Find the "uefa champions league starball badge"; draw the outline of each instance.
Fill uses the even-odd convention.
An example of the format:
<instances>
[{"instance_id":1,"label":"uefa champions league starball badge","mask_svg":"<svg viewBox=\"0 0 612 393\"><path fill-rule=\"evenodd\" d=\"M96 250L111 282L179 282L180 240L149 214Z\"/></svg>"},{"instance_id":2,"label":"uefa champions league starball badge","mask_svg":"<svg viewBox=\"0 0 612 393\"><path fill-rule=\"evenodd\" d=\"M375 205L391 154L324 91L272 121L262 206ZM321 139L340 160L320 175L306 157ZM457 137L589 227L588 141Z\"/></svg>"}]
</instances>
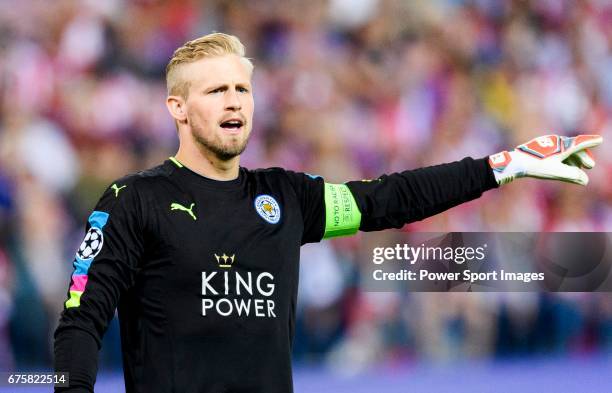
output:
<instances>
[{"instance_id":1,"label":"uefa champions league starball badge","mask_svg":"<svg viewBox=\"0 0 612 393\"><path fill-rule=\"evenodd\" d=\"M271 224L276 224L280 221L281 213L280 207L277 201L272 197L266 194L257 196L254 202L254 205L257 212L264 220Z\"/></svg>"},{"instance_id":2,"label":"uefa champions league starball badge","mask_svg":"<svg viewBox=\"0 0 612 393\"><path fill-rule=\"evenodd\" d=\"M102 249L103 241L103 234L100 229L95 227L91 227L87 233L79 248L77 252L77 257L83 260L93 259L100 251Z\"/></svg>"}]
</instances>

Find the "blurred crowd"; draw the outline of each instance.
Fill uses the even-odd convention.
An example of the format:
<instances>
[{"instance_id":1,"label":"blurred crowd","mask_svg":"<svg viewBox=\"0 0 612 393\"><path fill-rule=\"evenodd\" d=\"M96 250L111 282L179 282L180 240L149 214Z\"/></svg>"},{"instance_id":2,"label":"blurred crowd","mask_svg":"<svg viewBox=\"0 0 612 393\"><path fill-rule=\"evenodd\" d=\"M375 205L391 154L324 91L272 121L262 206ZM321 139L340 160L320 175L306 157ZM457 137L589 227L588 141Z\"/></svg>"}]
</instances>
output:
<instances>
[{"instance_id":1,"label":"blurred crowd","mask_svg":"<svg viewBox=\"0 0 612 393\"><path fill-rule=\"evenodd\" d=\"M598 133L604 135L604 144L594 151L597 162L588 188L523 179L443 214L404 227L403 232L494 231L610 231L612 224L612 150L608 146L612 141L612 4L605 0L414 0L214 1L114 0L0 1L0 368L49 367L53 331L66 296L73 255L82 238L85 219L104 190L116 177L156 165L177 151L176 131L164 104L166 94L164 69L174 49L185 41L216 30L238 35L255 65L254 88L256 107L253 134L240 164L250 168L276 166L322 175L328 182L341 182L460 159L466 156L483 157L544 134ZM545 353L569 353L612 349L612 297L607 294L463 293L370 293L360 288L360 275L373 245L389 242L398 232L388 231L305 246L302 252L299 314L295 347L296 360L322 362L349 372L395 359L451 359ZM115 322L108 332L108 362L117 367L118 336Z\"/></svg>"}]
</instances>

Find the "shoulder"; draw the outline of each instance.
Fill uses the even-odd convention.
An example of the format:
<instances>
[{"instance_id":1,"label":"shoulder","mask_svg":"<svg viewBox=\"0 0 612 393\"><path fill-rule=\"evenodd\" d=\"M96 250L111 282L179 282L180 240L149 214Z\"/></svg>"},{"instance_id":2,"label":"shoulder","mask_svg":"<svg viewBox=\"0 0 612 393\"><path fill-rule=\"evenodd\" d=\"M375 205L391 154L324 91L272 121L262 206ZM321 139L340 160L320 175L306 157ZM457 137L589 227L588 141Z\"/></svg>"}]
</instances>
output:
<instances>
[{"instance_id":1,"label":"shoulder","mask_svg":"<svg viewBox=\"0 0 612 393\"><path fill-rule=\"evenodd\" d=\"M129 187L129 193L135 192L140 193L146 192L152 188L156 184L166 181L172 173L172 167L165 164L160 164L160 165L144 170L139 171L128 174L116 179L109 184L107 191L113 191L117 192L118 189L128 191Z\"/></svg>"},{"instance_id":2,"label":"shoulder","mask_svg":"<svg viewBox=\"0 0 612 393\"><path fill-rule=\"evenodd\" d=\"M323 177L306 173L298 172L278 167L258 169L249 172L254 182L258 184L265 184L274 189L279 189L288 191L297 196L304 195L305 193L318 192L319 189L323 190L324 182Z\"/></svg>"},{"instance_id":3,"label":"shoulder","mask_svg":"<svg viewBox=\"0 0 612 393\"><path fill-rule=\"evenodd\" d=\"M279 167L271 167L269 168L263 168L252 170L247 170L247 172L254 176L282 179L294 182L298 181L322 179L321 176L310 174L308 173L298 172Z\"/></svg>"},{"instance_id":4,"label":"shoulder","mask_svg":"<svg viewBox=\"0 0 612 393\"><path fill-rule=\"evenodd\" d=\"M270 168L244 169L250 174L256 176L269 177L273 177L284 176L288 172L292 172L280 167L268 167Z\"/></svg>"},{"instance_id":5,"label":"shoulder","mask_svg":"<svg viewBox=\"0 0 612 393\"><path fill-rule=\"evenodd\" d=\"M292 189L295 188L295 184L298 180L299 174L293 171L278 167L271 167L269 168L260 168L252 170L247 170L247 174L250 180L258 184L266 184L275 187L280 186L284 188L288 187Z\"/></svg>"},{"instance_id":6,"label":"shoulder","mask_svg":"<svg viewBox=\"0 0 612 393\"><path fill-rule=\"evenodd\" d=\"M140 204L146 197L146 195L151 194L158 184L165 181L171 173L171 168L164 164L155 167L125 175L110 182L104 192L100 200L103 205L110 207L116 206L117 202L130 203L135 203Z\"/></svg>"}]
</instances>

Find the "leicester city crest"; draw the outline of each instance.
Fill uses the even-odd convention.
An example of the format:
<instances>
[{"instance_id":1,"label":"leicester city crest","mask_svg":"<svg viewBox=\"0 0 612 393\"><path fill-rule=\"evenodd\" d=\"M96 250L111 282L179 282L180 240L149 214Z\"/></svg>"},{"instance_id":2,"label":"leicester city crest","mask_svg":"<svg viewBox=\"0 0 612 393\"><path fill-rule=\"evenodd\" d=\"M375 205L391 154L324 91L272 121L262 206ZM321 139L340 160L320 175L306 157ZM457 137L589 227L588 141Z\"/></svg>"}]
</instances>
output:
<instances>
[{"instance_id":1,"label":"leicester city crest","mask_svg":"<svg viewBox=\"0 0 612 393\"><path fill-rule=\"evenodd\" d=\"M258 214L266 221L271 224L277 224L281 217L281 212L280 207L277 201L272 197L266 194L257 196L254 202L254 206Z\"/></svg>"}]
</instances>

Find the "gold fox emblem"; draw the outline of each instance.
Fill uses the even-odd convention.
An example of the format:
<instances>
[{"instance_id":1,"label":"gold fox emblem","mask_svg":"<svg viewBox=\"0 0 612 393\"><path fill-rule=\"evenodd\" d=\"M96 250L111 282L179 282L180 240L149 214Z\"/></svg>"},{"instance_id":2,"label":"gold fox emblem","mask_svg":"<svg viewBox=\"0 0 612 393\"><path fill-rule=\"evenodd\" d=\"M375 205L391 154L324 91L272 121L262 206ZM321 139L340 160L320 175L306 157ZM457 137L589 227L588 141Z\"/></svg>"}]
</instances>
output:
<instances>
[{"instance_id":1,"label":"gold fox emblem","mask_svg":"<svg viewBox=\"0 0 612 393\"><path fill-rule=\"evenodd\" d=\"M195 203L191 203L190 207L188 208L180 204L175 202L176 203L171 203L170 208L172 210L179 210L187 212L193 219L193 220L197 220L196 216L195 215L192 210L195 205Z\"/></svg>"}]
</instances>

